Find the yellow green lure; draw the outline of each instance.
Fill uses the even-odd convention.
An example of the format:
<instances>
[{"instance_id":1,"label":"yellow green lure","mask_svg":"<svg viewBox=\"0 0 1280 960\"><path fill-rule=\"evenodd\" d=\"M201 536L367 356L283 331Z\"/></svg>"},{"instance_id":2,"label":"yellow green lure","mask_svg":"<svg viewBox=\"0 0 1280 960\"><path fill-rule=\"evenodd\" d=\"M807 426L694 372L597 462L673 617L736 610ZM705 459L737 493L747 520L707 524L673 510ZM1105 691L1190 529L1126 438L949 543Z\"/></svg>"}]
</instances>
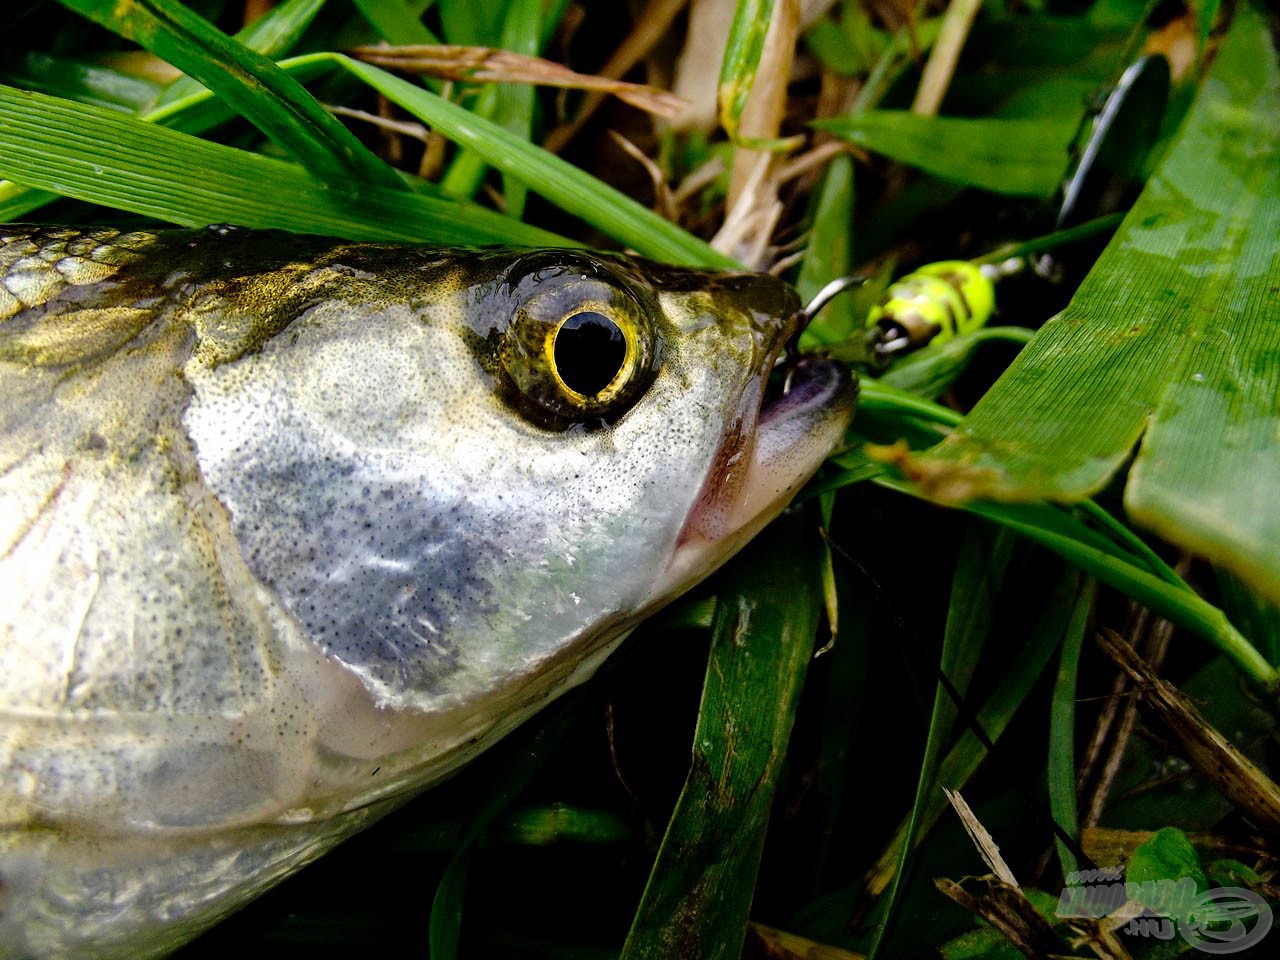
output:
<instances>
[{"instance_id":1,"label":"yellow green lure","mask_svg":"<svg viewBox=\"0 0 1280 960\"><path fill-rule=\"evenodd\" d=\"M970 333L982 328L992 316L995 306L994 272L967 261L941 261L926 265L891 284L870 311L867 320L870 340L876 353L884 356L919 348L929 343L942 343L959 335Z\"/></svg>"}]
</instances>

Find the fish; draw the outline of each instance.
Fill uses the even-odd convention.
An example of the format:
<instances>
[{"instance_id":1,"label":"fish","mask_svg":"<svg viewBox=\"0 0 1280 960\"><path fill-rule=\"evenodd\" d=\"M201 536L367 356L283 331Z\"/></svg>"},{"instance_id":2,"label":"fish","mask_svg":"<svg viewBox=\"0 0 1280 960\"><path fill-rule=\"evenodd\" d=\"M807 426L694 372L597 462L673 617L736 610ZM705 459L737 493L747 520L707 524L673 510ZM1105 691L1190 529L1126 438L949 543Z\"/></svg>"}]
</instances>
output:
<instances>
[{"instance_id":1,"label":"fish","mask_svg":"<svg viewBox=\"0 0 1280 960\"><path fill-rule=\"evenodd\" d=\"M856 378L836 361L787 353L806 316L793 288L768 274L701 271L579 249L452 248L361 243L225 226L154 231L3 224L0 246L0 957L161 957L417 793L448 776L567 689L583 682L639 622L707 576L781 511L843 437L856 403Z\"/></svg>"}]
</instances>

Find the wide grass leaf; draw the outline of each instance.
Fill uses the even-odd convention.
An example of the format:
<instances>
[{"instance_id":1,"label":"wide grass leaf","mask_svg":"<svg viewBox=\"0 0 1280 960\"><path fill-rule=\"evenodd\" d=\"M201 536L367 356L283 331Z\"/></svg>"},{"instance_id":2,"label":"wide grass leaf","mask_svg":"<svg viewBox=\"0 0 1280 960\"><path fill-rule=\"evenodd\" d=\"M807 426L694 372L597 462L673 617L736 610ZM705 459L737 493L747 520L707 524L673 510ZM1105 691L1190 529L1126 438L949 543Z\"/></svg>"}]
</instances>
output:
<instances>
[{"instance_id":1,"label":"wide grass leaf","mask_svg":"<svg viewBox=\"0 0 1280 960\"><path fill-rule=\"evenodd\" d=\"M348 239L418 241L451 245L507 243L540 246L567 244L562 238L483 208L399 190L389 190L365 185L348 193L321 183L296 164L209 142L110 110L0 86L0 175L24 185L189 226L218 222L338 236Z\"/></svg>"},{"instance_id":2,"label":"wide grass leaf","mask_svg":"<svg viewBox=\"0 0 1280 960\"><path fill-rule=\"evenodd\" d=\"M1129 457L1134 444L1147 431L1125 494L1131 516L1178 544L1209 556L1240 573L1274 599L1280 597L1280 486L1267 480L1280 475L1280 342L1275 331L1280 295L1280 70L1263 19L1249 7L1242 6L1179 135L1121 228L1066 310L1048 323L948 440L927 456L932 469L951 463L962 482L948 486L961 497L1080 499L1101 488Z\"/></svg>"},{"instance_id":3,"label":"wide grass leaf","mask_svg":"<svg viewBox=\"0 0 1280 960\"><path fill-rule=\"evenodd\" d=\"M374 155L296 81L266 57L242 45L175 0L131 0L126 4L109 0L60 0L63 5L134 41L209 88L317 176L331 181L350 176L365 182L393 188L401 184L398 174Z\"/></svg>"},{"instance_id":4,"label":"wide grass leaf","mask_svg":"<svg viewBox=\"0 0 1280 960\"><path fill-rule=\"evenodd\" d=\"M1083 114L1082 109L1074 113L1031 119L968 118L923 116L905 111L872 111L852 116L816 121L813 125L857 146L887 156L950 181L1003 194L1049 197L1058 188L1068 164L1068 150Z\"/></svg>"},{"instance_id":5,"label":"wide grass leaf","mask_svg":"<svg viewBox=\"0 0 1280 960\"><path fill-rule=\"evenodd\" d=\"M767 824L815 636L822 601L816 523L795 512L775 523L730 569L722 582L713 628L712 645L694 741L692 766L674 811L622 955L623 960L678 957L735 958L741 955Z\"/></svg>"}]
</instances>

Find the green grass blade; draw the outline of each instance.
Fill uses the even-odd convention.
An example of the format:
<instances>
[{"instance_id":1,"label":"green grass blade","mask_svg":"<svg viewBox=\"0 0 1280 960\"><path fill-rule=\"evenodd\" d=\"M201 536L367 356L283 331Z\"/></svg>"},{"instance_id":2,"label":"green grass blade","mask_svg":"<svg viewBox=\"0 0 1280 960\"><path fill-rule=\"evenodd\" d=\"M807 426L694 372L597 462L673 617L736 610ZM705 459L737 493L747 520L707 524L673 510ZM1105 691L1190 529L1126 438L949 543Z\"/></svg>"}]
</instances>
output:
<instances>
[{"instance_id":1,"label":"green grass blade","mask_svg":"<svg viewBox=\"0 0 1280 960\"><path fill-rule=\"evenodd\" d=\"M109 0L59 0L65 6L136 43L169 62L217 94L317 177L329 183L354 177L357 181L395 189L403 185L398 175L372 153L298 83L267 58L237 43L176 0L133 0L125 5Z\"/></svg>"},{"instance_id":2,"label":"green grass blade","mask_svg":"<svg viewBox=\"0 0 1280 960\"><path fill-rule=\"evenodd\" d=\"M1109 550L1085 542L1076 536L1065 534L1044 523L1042 516L1029 517L1022 509L1028 505L972 502L962 508L1007 527L1048 548L1092 576L1138 601L1158 614L1206 639L1229 659L1238 670L1272 695L1280 694L1280 674L1232 624L1221 610L1206 601L1184 584L1173 584ZM898 492L930 500L910 482L882 475L874 481Z\"/></svg>"},{"instance_id":3,"label":"green grass blade","mask_svg":"<svg viewBox=\"0 0 1280 960\"><path fill-rule=\"evenodd\" d=\"M465 149L458 152L439 181L443 189L448 194L462 198L471 198L479 191L489 167L481 155L469 149ZM498 102L497 88L489 84L476 95L469 109L474 116L491 121Z\"/></svg>"},{"instance_id":4,"label":"green grass blade","mask_svg":"<svg viewBox=\"0 0 1280 960\"><path fill-rule=\"evenodd\" d=\"M966 694L990 632L997 594L1012 551L1014 536L978 524L970 527L961 550L954 575L939 667L939 672L961 696ZM958 712L951 691L940 679L937 684L912 807L901 838L896 845L898 853L882 922L878 927L867 957L872 960L877 956L893 923L904 888L907 861L920 835L921 815L936 789L938 763Z\"/></svg>"},{"instance_id":5,"label":"green grass blade","mask_svg":"<svg viewBox=\"0 0 1280 960\"><path fill-rule=\"evenodd\" d=\"M427 124L464 147L472 149L494 167L518 179L542 196L645 256L691 266L733 268L739 265L702 241L595 178L554 155L531 144L498 125L373 66L335 55L334 59L350 72Z\"/></svg>"},{"instance_id":6,"label":"green grass blade","mask_svg":"<svg viewBox=\"0 0 1280 960\"><path fill-rule=\"evenodd\" d=\"M529 56L536 56L540 51L541 37L544 33L542 0L512 0L509 6L500 45L503 49ZM495 122L526 141L532 140L534 112L534 87L530 84L499 84L497 88L497 103L494 116ZM522 219L528 188L521 180L505 174L503 178L505 212L517 219Z\"/></svg>"},{"instance_id":7,"label":"green grass blade","mask_svg":"<svg viewBox=\"0 0 1280 960\"><path fill-rule=\"evenodd\" d=\"M737 140L740 120L751 90L762 54L773 12L774 0L738 0L722 62L717 94L721 124L731 139Z\"/></svg>"},{"instance_id":8,"label":"green grass blade","mask_svg":"<svg viewBox=\"0 0 1280 960\"><path fill-rule=\"evenodd\" d=\"M804 302L808 302L828 281L850 274L854 261L852 222L854 217L855 195L854 167L852 157L842 154L833 158L826 171L814 210L808 242L795 285ZM855 308L856 298L848 293L837 297L821 311L805 329L800 346L805 349L838 342L863 329Z\"/></svg>"},{"instance_id":9,"label":"green grass blade","mask_svg":"<svg viewBox=\"0 0 1280 960\"><path fill-rule=\"evenodd\" d=\"M235 34L234 40L274 61L288 53L328 0L286 0ZM155 102L158 107L202 90L202 85L188 76L182 76L170 83Z\"/></svg>"},{"instance_id":10,"label":"green grass blade","mask_svg":"<svg viewBox=\"0 0 1280 960\"><path fill-rule=\"evenodd\" d=\"M875 621L880 597L864 575L847 575L841 556L836 552L834 576L839 617L839 630L822 660L828 672L827 685L821 699L821 736L814 787L816 793L813 814L818 826L812 881L814 893L829 886L833 875L843 875L845 865L834 843L846 821L850 794L860 788L859 768L848 761L859 748L859 738L874 716L870 708L870 688L875 678L870 666L872 645L878 638Z\"/></svg>"},{"instance_id":11,"label":"green grass blade","mask_svg":"<svg viewBox=\"0 0 1280 960\"><path fill-rule=\"evenodd\" d=\"M1042 504L1006 504L1003 509L1008 518L1051 529L1068 538L1087 543L1128 563L1142 567L1169 583L1190 590L1184 582L1139 536L1092 501L1086 501L1076 508L1108 536L1100 536L1063 509ZM879 418L891 422L905 418L917 422L922 419L942 427L953 427L963 421L961 414L884 381L864 378L861 383L859 411L864 420ZM936 427L927 442L933 442L943 434Z\"/></svg>"},{"instance_id":12,"label":"green grass blade","mask_svg":"<svg viewBox=\"0 0 1280 960\"><path fill-rule=\"evenodd\" d=\"M1225 569L1217 568L1215 572L1219 595L1223 608L1233 622L1241 627L1243 633L1253 639L1270 663L1280 665L1280 606L1252 590L1242 580Z\"/></svg>"},{"instance_id":13,"label":"green grass blade","mask_svg":"<svg viewBox=\"0 0 1280 960\"><path fill-rule=\"evenodd\" d=\"M235 118L237 114L228 104L203 86L197 85L196 90L181 98L157 107L140 115L139 119L155 123L187 133L201 134L220 124ZM332 66L327 54L309 54L282 61L278 67L300 83L312 80L331 70Z\"/></svg>"},{"instance_id":14,"label":"green grass blade","mask_svg":"<svg viewBox=\"0 0 1280 960\"><path fill-rule=\"evenodd\" d=\"M974 722L992 744L998 743L1079 613L1082 602L1082 577L1069 570L1061 578L1025 644L1017 654L994 692L977 712ZM936 783L952 790L963 790L989 753L985 740L970 728L963 731L938 767ZM914 826L917 845L949 805L942 791L934 789L899 827L879 862L882 870L887 864L902 860L908 831Z\"/></svg>"},{"instance_id":15,"label":"green grass blade","mask_svg":"<svg viewBox=\"0 0 1280 960\"><path fill-rule=\"evenodd\" d=\"M437 45L442 41L422 23L421 14L416 14L401 0L353 0L354 6L380 37L388 43L394 45Z\"/></svg>"},{"instance_id":16,"label":"green grass blade","mask_svg":"<svg viewBox=\"0 0 1280 960\"><path fill-rule=\"evenodd\" d=\"M968 688L992 625L997 595L1010 559L1015 538L1006 531L978 525L971 528L962 546L953 578L939 670L962 695ZM955 702L940 682L936 689L930 732L939 741L945 740L950 734L957 712Z\"/></svg>"},{"instance_id":17,"label":"green grass blade","mask_svg":"<svg viewBox=\"0 0 1280 960\"><path fill-rule=\"evenodd\" d=\"M1095 593L1093 581L1086 581L1064 634L1051 702L1047 778L1050 812L1057 825L1078 844L1080 839L1077 813L1075 744L1076 692L1080 657ZM1057 853L1064 875L1080 869L1074 853L1060 838L1055 838Z\"/></svg>"},{"instance_id":18,"label":"green grass blade","mask_svg":"<svg viewBox=\"0 0 1280 960\"><path fill-rule=\"evenodd\" d=\"M199 134L235 116L233 111L206 89L197 84L193 93L142 114L139 119L157 123L188 133ZM14 221L58 198L57 194L0 180L0 222ZM282 68L301 81L313 77L333 65L322 55L296 58L281 64Z\"/></svg>"},{"instance_id":19,"label":"green grass blade","mask_svg":"<svg viewBox=\"0 0 1280 960\"><path fill-rule=\"evenodd\" d=\"M1020 327L993 327L950 339L942 344L932 345L897 362L878 379L882 383L930 398L943 394L967 367L977 348L985 343L1002 342L1024 345L1032 339L1034 331Z\"/></svg>"},{"instance_id":20,"label":"green grass blade","mask_svg":"<svg viewBox=\"0 0 1280 960\"><path fill-rule=\"evenodd\" d=\"M841 5L839 18L823 17L804 34L804 44L825 69L839 76L858 77L867 75L892 41L890 34L874 26L870 11L860 5Z\"/></svg>"},{"instance_id":21,"label":"green grass blade","mask_svg":"<svg viewBox=\"0 0 1280 960\"><path fill-rule=\"evenodd\" d=\"M430 960L456 960L460 944L463 903L472 850L476 842L508 807L544 765L548 755L564 736L573 713L572 704L559 708L524 745L514 750L514 754L482 793L485 798L478 811L468 824L438 886L432 903L428 933Z\"/></svg>"},{"instance_id":22,"label":"green grass blade","mask_svg":"<svg viewBox=\"0 0 1280 960\"><path fill-rule=\"evenodd\" d=\"M31 212L59 198L59 194L28 187L8 181L0 181L0 222L13 222L21 219Z\"/></svg>"},{"instance_id":23,"label":"green grass blade","mask_svg":"<svg viewBox=\"0 0 1280 960\"><path fill-rule=\"evenodd\" d=\"M514 809L504 813L491 823L480 839L482 844L541 847L564 843L588 846L625 844L636 841L637 833L625 817L611 810L552 803ZM429 819L414 825L397 844L397 852L410 857L425 854L458 852L473 821Z\"/></svg>"},{"instance_id":24,"label":"green grass blade","mask_svg":"<svg viewBox=\"0 0 1280 960\"><path fill-rule=\"evenodd\" d=\"M561 843L572 843L592 845L606 845L627 843L636 840L636 832L624 817L614 811L579 807L558 803L514 810L486 832L495 842L529 846L549 846Z\"/></svg>"},{"instance_id":25,"label":"green grass blade","mask_svg":"<svg viewBox=\"0 0 1280 960\"><path fill-rule=\"evenodd\" d=\"M859 412L875 411L897 416L914 416L949 428L959 423L964 418L957 411L941 406L926 398L882 380L864 377L860 384L858 403Z\"/></svg>"},{"instance_id":26,"label":"green grass blade","mask_svg":"<svg viewBox=\"0 0 1280 960\"><path fill-rule=\"evenodd\" d=\"M1157 613L1204 638L1227 656L1239 671L1270 693L1280 693L1280 674L1219 609L1203 599L1177 575L1134 533L1093 503L1081 504L1082 514L1097 522L1109 536L1098 533L1059 507L1046 504L969 501L958 504L965 509L1021 533L1059 554L1082 570L1151 608ZM959 414L915 395L873 380L863 381L859 399L859 424L868 417L899 421L899 430L922 421L950 427L962 419ZM849 451L838 458L846 468L849 483L870 479L888 488L937 503L936 490L927 494L915 484L872 468L859 451ZM837 488L830 483L814 486L818 491Z\"/></svg>"},{"instance_id":27,"label":"green grass blade","mask_svg":"<svg viewBox=\"0 0 1280 960\"><path fill-rule=\"evenodd\" d=\"M438 0L438 8L445 40L449 44L472 46L496 46L498 41L506 0Z\"/></svg>"},{"instance_id":28,"label":"green grass blade","mask_svg":"<svg viewBox=\"0 0 1280 960\"><path fill-rule=\"evenodd\" d=\"M1030 119L967 118L922 116L905 111L872 111L852 116L816 121L811 124L861 148L879 153L952 182L977 187L996 193L1048 198L1056 191L1068 164L1068 151L1083 113Z\"/></svg>"},{"instance_id":29,"label":"green grass blade","mask_svg":"<svg viewBox=\"0 0 1280 960\"><path fill-rule=\"evenodd\" d=\"M326 4L327 0L285 0L246 26L234 36L238 43L271 59L276 59L288 53Z\"/></svg>"},{"instance_id":30,"label":"green grass blade","mask_svg":"<svg viewBox=\"0 0 1280 960\"><path fill-rule=\"evenodd\" d=\"M994 744L1006 730L1067 633L1087 612L1092 600L1092 587L1073 570L1063 574L1033 628L1027 642L1019 651L996 690L977 713L976 724ZM973 730L965 730L944 759L939 769L938 782L953 790L962 790L978 769L987 754L987 747ZM945 798L939 793L934 800L938 814L947 806Z\"/></svg>"},{"instance_id":31,"label":"green grass blade","mask_svg":"<svg viewBox=\"0 0 1280 960\"><path fill-rule=\"evenodd\" d=\"M411 193L364 186L351 194L322 184L292 163L205 141L112 111L0 86L0 175L45 190L186 225L220 222L370 240L420 241L452 245L494 243L564 245L567 241L483 208Z\"/></svg>"},{"instance_id":32,"label":"green grass blade","mask_svg":"<svg viewBox=\"0 0 1280 960\"><path fill-rule=\"evenodd\" d=\"M156 83L107 66L29 51L17 63L0 68L0 81L40 92L102 106L134 111L141 110L154 101L161 89Z\"/></svg>"},{"instance_id":33,"label":"green grass blade","mask_svg":"<svg viewBox=\"0 0 1280 960\"><path fill-rule=\"evenodd\" d=\"M816 532L812 514L789 514L769 528L727 571L721 586L690 772L673 813L622 954L622 960L667 960L672 957L737 958L741 952L767 824L803 680L811 656L822 603Z\"/></svg>"},{"instance_id":34,"label":"green grass blade","mask_svg":"<svg viewBox=\"0 0 1280 960\"><path fill-rule=\"evenodd\" d=\"M1101 216L1076 226L1062 229L1027 241L1004 245L983 256L977 257L972 261L976 264L997 264L1007 259L1025 257L1037 253L1057 249L1064 246L1104 234L1112 234L1124 219L1124 213L1115 213Z\"/></svg>"},{"instance_id":35,"label":"green grass blade","mask_svg":"<svg viewBox=\"0 0 1280 960\"><path fill-rule=\"evenodd\" d=\"M483 88L471 108L474 113L498 124L525 141L531 141L534 98L533 84L490 84ZM529 56L537 55L545 31L542 24L543 6L540 0L511 0L507 10L499 45L501 49ZM470 150L463 150L454 159L441 182L446 192L464 198L472 198L482 185L489 166L480 155ZM522 217L527 188L519 179L503 174L505 210L516 219Z\"/></svg>"},{"instance_id":36,"label":"green grass blade","mask_svg":"<svg viewBox=\"0 0 1280 960\"><path fill-rule=\"evenodd\" d=\"M1122 467L1146 432L1126 490L1126 505L1134 519L1176 543L1233 569L1274 599L1280 598L1280 485L1257 481L1280 473L1280 379L1274 324L1280 267L1280 68L1265 23L1248 5L1241 5L1199 96L1153 177L1112 241L1065 311L1049 322L947 442L926 457L939 467L953 463L979 480L962 493L1005 498L1079 499L1100 488Z\"/></svg>"},{"instance_id":37,"label":"green grass blade","mask_svg":"<svg viewBox=\"0 0 1280 960\"><path fill-rule=\"evenodd\" d=\"M418 117L485 158L488 163L535 189L548 199L644 255L689 265L735 268L736 262L581 170L492 123L388 73L337 54L319 53L293 59L284 66L291 71L314 75L324 69L341 68L385 94ZM485 239L464 239L461 233L454 243L507 242L524 245L573 245L564 239L475 206L442 207L441 211L462 210L482 221ZM304 211L297 215L310 225L298 229L372 239L389 237L386 232L350 234L351 224L363 221L370 229L379 227L378 217L342 217L345 227L319 228ZM153 115L159 122L170 122L209 99L207 93L170 104ZM0 185L0 211L37 207L34 198L13 198L11 206L6 205L5 189ZM429 223L423 226L429 237L398 227L393 238L440 241ZM156 212L151 214L180 223L192 223L191 212L182 217ZM212 217L250 225L243 214ZM410 217L397 211L389 220L403 225ZM29 187L49 178L28 175ZM245 197L245 203L272 206L272 200L255 201ZM111 192L107 184L93 188L95 194ZM275 214L270 225L281 226L281 215ZM185 193L199 188L187 183ZM411 202L405 211L419 209Z\"/></svg>"}]
</instances>

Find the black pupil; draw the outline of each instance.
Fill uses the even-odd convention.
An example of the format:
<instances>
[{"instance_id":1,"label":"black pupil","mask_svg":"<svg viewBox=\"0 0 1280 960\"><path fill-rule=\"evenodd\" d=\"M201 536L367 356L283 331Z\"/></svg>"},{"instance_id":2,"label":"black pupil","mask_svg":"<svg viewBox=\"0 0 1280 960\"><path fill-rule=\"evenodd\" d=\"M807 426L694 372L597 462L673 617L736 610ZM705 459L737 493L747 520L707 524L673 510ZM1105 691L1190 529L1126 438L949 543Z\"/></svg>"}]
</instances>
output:
<instances>
[{"instance_id":1,"label":"black pupil","mask_svg":"<svg viewBox=\"0 0 1280 960\"><path fill-rule=\"evenodd\" d=\"M598 312L583 311L566 319L557 332L554 347L554 357L558 374L568 387L582 396L593 397L612 382L623 365L626 352L626 343L623 333L613 321Z\"/></svg>"}]
</instances>

